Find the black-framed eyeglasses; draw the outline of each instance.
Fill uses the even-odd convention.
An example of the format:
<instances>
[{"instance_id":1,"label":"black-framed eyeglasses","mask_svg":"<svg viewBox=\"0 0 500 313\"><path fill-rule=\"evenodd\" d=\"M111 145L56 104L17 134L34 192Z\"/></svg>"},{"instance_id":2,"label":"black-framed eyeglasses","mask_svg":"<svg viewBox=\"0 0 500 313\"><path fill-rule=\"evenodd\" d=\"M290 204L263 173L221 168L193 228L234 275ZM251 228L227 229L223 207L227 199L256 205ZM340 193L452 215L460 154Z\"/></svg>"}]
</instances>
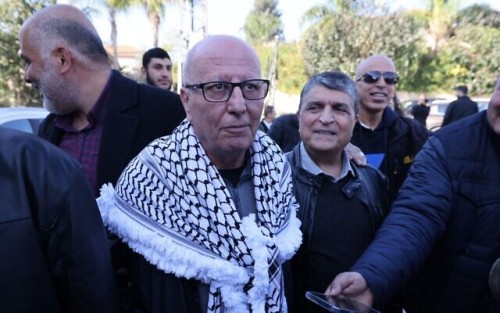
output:
<instances>
[{"instance_id":1,"label":"black-framed eyeglasses","mask_svg":"<svg viewBox=\"0 0 500 313\"><path fill-rule=\"evenodd\" d=\"M387 85L395 85L399 81L399 77L397 73L393 72L383 72L383 73L379 71L369 71L364 74L355 80L359 81L361 80L365 82L365 83L372 84L376 83L381 77L383 77Z\"/></svg>"},{"instance_id":2,"label":"black-framed eyeglasses","mask_svg":"<svg viewBox=\"0 0 500 313\"><path fill-rule=\"evenodd\" d=\"M183 87L190 89L201 89L205 100L209 102L225 102L229 100L235 87L239 87L244 98L248 100L259 100L265 98L268 92L270 81L263 79L253 79L236 83L220 81L216 81L198 84L188 84Z\"/></svg>"}]
</instances>

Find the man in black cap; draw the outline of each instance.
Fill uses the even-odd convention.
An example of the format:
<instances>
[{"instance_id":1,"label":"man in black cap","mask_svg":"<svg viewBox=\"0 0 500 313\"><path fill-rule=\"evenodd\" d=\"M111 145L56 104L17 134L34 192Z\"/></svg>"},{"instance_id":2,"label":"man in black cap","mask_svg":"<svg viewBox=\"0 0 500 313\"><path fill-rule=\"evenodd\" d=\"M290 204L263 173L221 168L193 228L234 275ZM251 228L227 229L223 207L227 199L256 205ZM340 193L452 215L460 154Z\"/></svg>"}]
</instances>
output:
<instances>
[{"instance_id":1,"label":"man in black cap","mask_svg":"<svg viewBox=\"0 0 500 313\"><path fill-rule=\"evenodd\" d=\"M442 123L442 127L453 122L476 113L478 112L478 104L470 99L467 95L468 93L468 87L464 85L460 85L454 88L457 96L457 100L451 102L447 108Z\"/></svg>"}]
</instances>

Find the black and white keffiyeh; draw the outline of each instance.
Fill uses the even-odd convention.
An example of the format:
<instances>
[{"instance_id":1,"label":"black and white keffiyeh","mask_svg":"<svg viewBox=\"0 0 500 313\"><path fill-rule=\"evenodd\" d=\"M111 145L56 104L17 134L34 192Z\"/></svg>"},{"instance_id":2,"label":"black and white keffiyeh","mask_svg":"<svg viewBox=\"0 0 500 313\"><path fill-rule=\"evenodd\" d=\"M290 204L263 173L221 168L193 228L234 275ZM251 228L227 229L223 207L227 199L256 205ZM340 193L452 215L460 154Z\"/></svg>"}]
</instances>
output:
<instances>
[{"instance_id":1,"label":"black and white keffiyeh","mask_svg":"<svg viewBox=\"0 0 500 313\"><path fill-rule=\"evenodd\" d=\"M186 119L171 135L154 140L127 166L114 189L110 184L103 186L98 202L105 224L132 248L161 270L186 278L194 278L210 285L208 312L287 312L286 303L284 296L281 264L293 256L301 242L300 223L296 216L297 205L293 193L289 165L275 143L261 132L257 133L250 149L252 176L257 209L255 213L241 219L226 186L216 167L211 163L197 138L190 123Z\"/></svg>"}]
</instances>

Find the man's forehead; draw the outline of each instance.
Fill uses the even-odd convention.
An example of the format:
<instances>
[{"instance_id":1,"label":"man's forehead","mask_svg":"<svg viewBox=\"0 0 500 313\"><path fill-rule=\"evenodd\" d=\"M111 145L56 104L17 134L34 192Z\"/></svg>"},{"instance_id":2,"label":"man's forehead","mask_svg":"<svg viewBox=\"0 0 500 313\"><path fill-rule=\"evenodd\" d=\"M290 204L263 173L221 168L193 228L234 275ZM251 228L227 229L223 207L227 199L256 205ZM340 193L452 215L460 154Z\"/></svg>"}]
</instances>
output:
<instances>
[{"instance_id":1,"label":"man's forehead","mask_svg":"<svg viewBox=\"0 0 500 313\"><path fill-rule=\"evenodd\" d=\"M377 70L382 71L396 71L395 67L393 63L389 58L382 56L375 56L368 58L361 62L358 68L357 73L360 75L369 71Z\"/></svg>"},{"instance_id":2,"label":"man's forehead","mask_svg":"<svg viewBox=\"0 0 500 313\"><path fill-rule=\"evenodd\" d=\"M150 62L152 64L156 63L159 64L172 64L171 60L167 58L152 58Z\"/></svg>"},{"instance_id":3,"label":"man's forehead","mask_svg":"<svg viewBox=\"0 0 500 313\"><path fill-rule=\"evenodd\" d=\"M260 70L260 65L253 59L240 56L228 57L213 55L207 55L202 57L197 60L195 68L200 72L205 72L208 74L221 74L226 72L229 74L238 74L242 73L251 76L259 76L259 77L251 77L254 78L260 78Z\"/></svg>"}]
</instances>

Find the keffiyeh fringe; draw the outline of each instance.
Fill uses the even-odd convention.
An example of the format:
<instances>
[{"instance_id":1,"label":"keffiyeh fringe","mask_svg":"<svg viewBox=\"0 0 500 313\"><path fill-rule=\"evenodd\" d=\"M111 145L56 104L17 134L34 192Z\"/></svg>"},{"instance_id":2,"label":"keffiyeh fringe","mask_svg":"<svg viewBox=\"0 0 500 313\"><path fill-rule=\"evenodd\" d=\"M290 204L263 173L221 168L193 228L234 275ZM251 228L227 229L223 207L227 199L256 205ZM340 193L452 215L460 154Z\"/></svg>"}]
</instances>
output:
<instances>
[{"instance_id":1,"label":"keffiyeh fringe","mask_svg":"<svg viewBox=\"0 0 500 313\"><path fill-rule=\"evenodd\" d=\"M301 243L300 223L296 216L297 205L292 191L289 165L270 138L258 132L250 150L257 213L240 219L227 189L217 170L209 160L193 132L190 122L184 121L171 136L160 138L152 142L126 167L115 188L108 184L102 187L98 202L105 224L134 250L160 269L188 279L193 278L210 285L209 312L233 312L286 312L282 281L281 264L293 255ZM252 287L245 290L250 282Z\"/></svg>"}]
</instances>

